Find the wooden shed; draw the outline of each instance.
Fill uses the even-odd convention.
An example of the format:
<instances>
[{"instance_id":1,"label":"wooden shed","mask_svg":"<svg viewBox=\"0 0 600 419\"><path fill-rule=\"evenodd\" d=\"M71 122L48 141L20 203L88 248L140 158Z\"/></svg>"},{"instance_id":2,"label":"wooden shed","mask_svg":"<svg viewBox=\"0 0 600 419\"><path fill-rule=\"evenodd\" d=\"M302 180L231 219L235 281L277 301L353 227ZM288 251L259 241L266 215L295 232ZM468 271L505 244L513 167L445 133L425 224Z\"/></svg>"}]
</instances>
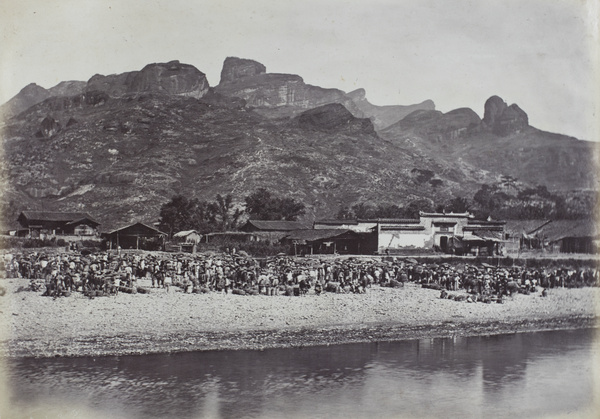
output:
<instances>
[{"instance_id":1,"label":"wooden shed","mask_svg":"<svg viewBox=\"0 0 600 419\"><path fill-rule=\"evenodd\" d=\"M167 234L155 228L140 222L112 231L106 235L111 249L116 249L120 247L123 249L133 249L158 250L163 248Z\"/></svg>"}]
</instances>

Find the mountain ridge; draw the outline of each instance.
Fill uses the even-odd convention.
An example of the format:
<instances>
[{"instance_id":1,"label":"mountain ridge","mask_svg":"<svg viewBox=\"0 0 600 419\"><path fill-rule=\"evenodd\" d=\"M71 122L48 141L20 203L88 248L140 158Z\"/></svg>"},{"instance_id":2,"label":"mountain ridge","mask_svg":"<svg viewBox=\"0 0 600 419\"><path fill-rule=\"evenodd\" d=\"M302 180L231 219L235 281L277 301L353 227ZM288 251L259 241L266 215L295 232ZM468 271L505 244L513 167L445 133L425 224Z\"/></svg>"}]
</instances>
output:
<instances>
[{"instance_id":1,"label":"mountain ridge","mask_svg":"<svg viewBox=\"0 0 600 419\"><path fill-rule=\"evenodd\" d=\"M178 193L210 200L217 194L232 193L240 206L245 196L261 186L291 196L307 204L307 220L333 216L339 207L362 202L401 204L420 197L434 203L472 194L483 184L497 183L503 175L513 176L528 185L545 184L555 190L568 191L599 188L595 174L598 145L558 134L550 134L529 126L526 112L494 95L484 105L484 119L467 107L444 113L436 111L432 102L413 110L390 125L377 129L380 108L396 116L409 107L377 107L368 103L364 89L348 93L305 84L301 76L266 73L266 67L254 60L226 58L219 85L210 88L203 73L195 67L175 61L150 64L140 70L108 76L94 76L87 82L59 83L62 92L76 91L75 95L59 95L46 98L6 120L1 134L4 148L2 176L6 185L2 199L11 214L23 209L90 210L108 228L135 221L156 219L161 205ZM31 85L31 96L45 93Z\"/></svg>"}]
</instances>

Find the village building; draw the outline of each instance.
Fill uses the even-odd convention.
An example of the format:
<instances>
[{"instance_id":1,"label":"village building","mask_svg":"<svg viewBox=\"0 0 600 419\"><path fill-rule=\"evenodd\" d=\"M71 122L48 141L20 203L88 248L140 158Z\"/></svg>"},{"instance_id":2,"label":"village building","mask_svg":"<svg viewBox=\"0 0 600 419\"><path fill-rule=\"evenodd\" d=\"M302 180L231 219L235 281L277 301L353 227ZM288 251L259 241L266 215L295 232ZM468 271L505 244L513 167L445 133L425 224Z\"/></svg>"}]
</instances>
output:
<instances>
[{"instance_id":1,"label":"village building","mask_svg":"<svg viewBox=\"0 0 600 419\"><path fill-rule=\"evenodd\" d=\"M497 253L501 252L504 238L504 229L505 221L475 220L470 213L420 213L419 219L389 219L347 220L322 220L314 222L314 229L329 229L333 228L350 230L359 233L372 232L375 237L372 241L375 252L380 253L385 253L409 249L436 249L450 253L466 254Z\"/></svg>"},{"instance_id":2,"label":"village building","mask_svg":"<svg viewBox=\"0 0 600 419\"><path fill-rule=\"evenodd\" d=\"M151 226L139 222L110 232L104 235L107 240L110 249L133 249L156 250L160 250L164 248L165 240L167 234Z\"/></svg>"},{"instance_id":3,"label":"village building","mask_svg":"<svg viewBox=\"0 0 600 419\"><path fill-rule=\"evenodd\" d=\"M280 242L291 245L294 255L333 254L372 254L375 249L374 243L372 241L373 233L360 233L347 229L305 229L292 232L285 236Z\"/></svg>"},{"instance_id":4,"label":"village building","mask_svg":"<svg viewBox=\"0 0 600 419\"><path fill-rule=\"evenodd\" d=\"M43 239L58 236L68 236L72 238L82 237L87 238L97 236L99 223L92 218L88 213L76 212L59 212L37 211L22 211L17 220L22 228L22 235L32 238L39 238Z\"/></svg>"},{"instance_id":5,"label":"village building","mask_svg":"<svg viewBox=\"0 0 600 419\"><path fill-rule=\"evenodd\" d=\"M505 243L512 253L533 251L553 253L598 253L600 249L600 232L594 220L514 220L508 221L505 230Z\"/></svg>"},{"instance_id":6,"label":"village building","mask_svg":"<svg viewBox=\"0 0 600 419\"><path fill-rule=\"evenodd\" d=\"M305 223L296 221L274 220L248 220L243 226L239 228L239 231L250 234L249 235L246 240L267 241L273 243L278 242L292 231L310 229Z\"/></svg>"},{"instance_id":7,"label":"village building","mask_svg":"<svg viewBox=\"0 0 600 419\"><path fill-rule=\"evenodd\" d=\"M196 230L184 230L186 231L181 231L174 234L173 237L177 242L180 242L197 244L201 241L203 235L199 234Z\"/></svg>"},{"instance_id":8,"label":"village building","mask_svg":"<svg viewBox=\"0 0 600 419\"><path fill-rule=\"evenodd\" d=\"M600 230L597 225L593 220L553 220L529 232L526 236L536 239L545 251L557 253L586 253L591 254L600 252Z\"/></svg>"},{"instance_id":9,"label":"village building","mask_svg":"<svg viewBox=\"0 0 600 419\"><path fill-rule=\"evenodd\" d=\"M528 250L537 249L541 249L542 244L539 238L534 236L532 232L539 231L544 226L549 223L551 223L551 220L543 219L537 219L533 220L507 220L504 231L505 245L508 253L517 253Z\"/></svg>"}]
</instances>

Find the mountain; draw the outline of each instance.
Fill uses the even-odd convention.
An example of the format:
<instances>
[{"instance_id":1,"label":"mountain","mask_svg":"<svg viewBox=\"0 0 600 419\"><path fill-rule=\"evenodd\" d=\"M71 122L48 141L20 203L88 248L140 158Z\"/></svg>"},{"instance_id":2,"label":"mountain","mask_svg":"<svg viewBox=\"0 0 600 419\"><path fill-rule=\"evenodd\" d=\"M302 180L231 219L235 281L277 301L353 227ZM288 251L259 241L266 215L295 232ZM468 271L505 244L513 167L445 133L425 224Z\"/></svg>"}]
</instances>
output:
<instances>
[{"instance_id":1,"label":"mountain","mask_svg":"<svg viewBox=\"0 0 600 419\"><path fill-rule=\"evenodd\" d=\"M434 109L435 105L429 100L417 105L399 106L376 106L371 104L366 100L364 90L360 89L348 94L338 89L327 89L306 84L300 76L291 74L267 73L265 66L257 61L228 56L224 62L219 85L214 88L216 92L226 96L232 96L240 98L246 101L247 105L262 115L273 118L294 116L308 109L331 103L338 103L343 105L355 116L359 118L370 117L377 129L385 127L401 119L409 113L418 109Z\"/></svg>"},{"instance_id":2,"label":"mountain","mask_svg":"<svg viewBox=\"0 0 600 419\"><path fill-rule=\"evenodd\" d=\"M369 119L357 119L340 105L328 105L308 111L291 120L272 120L245 108L215 105L210 94L200 99L147 93L138 97L108 98L96 104L92 101L75 102L70 106L58 106L50 99L29 109L6 132L4 143L6 163L3 167L10 182L6 196L24 207L63 210L85 208L102 222L105 228L140 219L151 220L157 217L161 205L178 193L210 200L218 194L232 193L240 201L253 190L262 187L292 196L308 205L309 218L331 216L342 203L349 204L359 200L381 201L381 191L386 191L384 201L389 203L400 202L408 196L434 195L434 188L428 185L427 190L411 181L412 156L378 137ZM40 123L50 115L61 128L49 138L36 136ZM459 183L448 181L450 187ZM78 121L69 126L68 120Z\"/></svg>"},{"instance_id":3,"label":"mountain","mask_svg":"<svg viewBox=\"0 0 600 419\"><path fill-rule=\"evenodd\" d=\"M420 197L438 203L456 196L470 196L484 183L493 183L508 174L531 186L540 183L561 191L596 187L592 161L593 144L529 127L525 112L515 105L508 106L499 97L486 102L483 120L471 109L463 108L443 114L427 103L384 129L376 130L377 108L370 113L358 108L365 95L306 85L299 76L267 73L264 65L252 60L226 58L218 87L210 87L203 72L193 66L175 61L147 65L143 69L115 75L92 77L84 86L63 84L50 96L7 119L1 133L3 148L1 171L4 183L2 203L10 220L24 209L39 210L88 211L108 230L133 221L156 221L161 206L177 194L213 201L216 195L232 193L238 204L259 186L301 201L307 206L307 220L333 216L340 206L363 202L401 205ZM43 96L47 94L31 85L20 98ZM394 115L406 108L392 106Z\"/></svg>"},{"instance_id":4,"label":"mountain","mask_svg":"<svg viewBox=\"0 0 600 419\"><path fill-rule=\"evenodd\" d=\"M14 97L4 104L0 106L0 119L12 117L34 105L37 104L50 97L57 96L69 96L82 93L87 83L79 81L64 81L49 89L46 89L34 83L27 85Z\"/></svg>"},{"instance_id":5,"label":"mountain","mask_svg":"<svg viewBox=\"0 0 600 419\"><path fill-rule=\"evenodd\" d=\"M208 92L209 85L205 75L195 67L175 60L167 63L156 63L145 66L142 70L108 76L98 75L93 76L87 83L86 91L102 91L113 97L122 97L126 95L148 92L156 92L170 95L187 96L199 99Z\"/></svg>"},{"instance_id":6,"label":"mountain","mask_svg":"<svg viewBox=\"0 0 600 419\"><path fill-rule=\"evenodd\" d=\"M484 105L484 117L481 121L473 110L466 108L457 109L445 114L437 111L415 111L397 123L381 131L380 136L401 147L415 149L424 155L433 158L440 164L451 164L476 169L466 176L477 178L485 175L508 175L531 185L544 185L553 190L563 191L582 190L598 190L598 179L596 175L598 164L598 144L563 135L544 132L529 125L527 114L516 104L508 105L499 96L491 96Z\"/></svg>"},{"instance_id":7,"label":"mountain","mask_svg":"<svg viewBox=\"0 0 600 419\"><path fill-rule=\"evenodd\" d=\"M358 109L366 116L370 117L375 127L378 131L388 127L401 120L412 112L419 110L431 111L436 109L433 100L427 100L419 104L409 105L397 105L379 106L371 104L366 98L366 91L361 88L345 95L352 100Z\"/></svg>"},{"instance_id":8,"label":"mountain","mask_svg":"<svg viewBox=\"0 0 600 419\"><path fill-rule=\"evenodd\" d=\"M262 115L269 117L289 117L294 116L308 109L331 103L341 103L357 117L364 116L342 90L334 89L327 89L306 84L300 76L288 74L267 73L265 66L255 61L233 57L227 57L222 70L220 83L215 88L215 92L227 96L240 98L246 101L247 105Z\"/></svg>"}]
</instances>

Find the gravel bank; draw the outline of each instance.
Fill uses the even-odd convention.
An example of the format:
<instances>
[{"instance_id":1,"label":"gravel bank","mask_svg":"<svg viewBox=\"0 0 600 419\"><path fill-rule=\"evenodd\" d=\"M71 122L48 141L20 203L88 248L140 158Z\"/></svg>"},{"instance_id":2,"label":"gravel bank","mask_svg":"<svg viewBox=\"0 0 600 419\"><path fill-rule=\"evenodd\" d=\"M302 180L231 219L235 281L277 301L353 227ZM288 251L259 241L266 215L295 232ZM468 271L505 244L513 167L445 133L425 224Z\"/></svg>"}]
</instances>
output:
<instances>
[{"instance_id":1,"label":"gravel bank","mask_svg":"<svg viewBox=\"0 0 600 419\"><path fill-rule=\"evenodd\" d=\"M257 349L271 347L304 346L367 341L395 340L458 335L478 335L540 330L592 327L597 325L600 288L550 289L547 296L518 294L501 304L466 303L439 299L439 291L421 288L413 283L399 289L373 287L363 295L327 293L319 296L291 297L244 296L219 294L186 294L178 290L152 289L149 294L127 294L89 299L78 293L66 298L52 299L31 291L18 291L29 282L23 279L1 279L0 284L8 291L0 300L2 331L1 346L5 357L93 356L224 349Z\"/></svg>"}]
</instances>

